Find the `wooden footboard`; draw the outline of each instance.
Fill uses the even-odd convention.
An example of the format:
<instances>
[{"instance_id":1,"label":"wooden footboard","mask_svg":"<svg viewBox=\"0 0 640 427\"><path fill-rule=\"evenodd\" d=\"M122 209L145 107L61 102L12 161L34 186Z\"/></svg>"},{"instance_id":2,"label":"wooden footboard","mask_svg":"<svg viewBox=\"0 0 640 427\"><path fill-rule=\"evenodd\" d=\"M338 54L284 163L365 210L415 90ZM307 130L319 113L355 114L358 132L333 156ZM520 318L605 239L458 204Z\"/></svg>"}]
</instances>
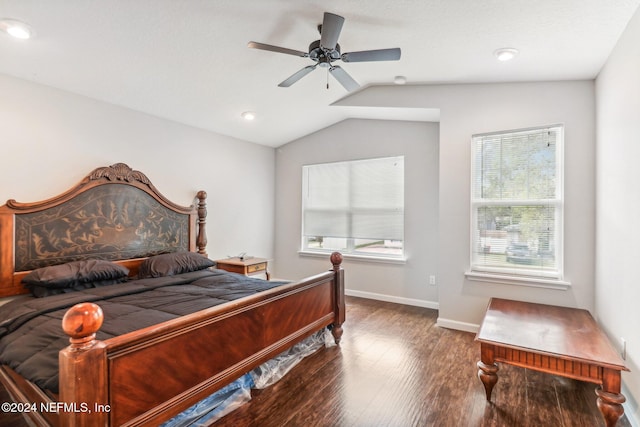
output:
<instances>
[{"instance_id":1,"label":"wooden footboard","mask_svg":"<svg viewBox=\"0 0 640 427\"><path fill-rule=\"evenodd\" d=\"M340 341L345 314L343 271L340 266L343 257L335 252L331 258L334 269L299 281L104 341L95 340L95 335L102 323L102 312L98 306L90 303L80 304L70 309L63 318L63 328L70 337L70 346L60 352L60 394L57 402L41 394L36 400L42 401L30 418L37 425L86 426L130 426L157 425L174 416L323 327L331 325L336 344ZM3 382L12 375L5 372ZM41 408L52 409L42 414Z\"/></svg>"}]
</instances>

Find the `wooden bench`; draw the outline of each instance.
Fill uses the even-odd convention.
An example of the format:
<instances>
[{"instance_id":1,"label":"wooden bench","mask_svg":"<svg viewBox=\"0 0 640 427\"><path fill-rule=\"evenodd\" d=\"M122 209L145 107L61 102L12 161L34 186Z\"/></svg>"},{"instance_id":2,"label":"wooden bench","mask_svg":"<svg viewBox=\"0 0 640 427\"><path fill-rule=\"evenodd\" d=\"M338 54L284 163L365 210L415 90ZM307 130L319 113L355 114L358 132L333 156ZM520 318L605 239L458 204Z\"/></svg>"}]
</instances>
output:
<instances>
[{"instance_id":1,"label":"wooden bench","mask_svg":"<svg viewBox=\"0 0 640 427\"><path fill-rule=\"evenodd\" d=\"M492 390L498 379L498 362L504 363L598 384L596 391L597 405L605 420L607 427L613 427L624 412L622 405L626 399L621 393L621 371L628 371L621 357L612 346L604 333L587 310L492 298L489 303L486 313L476 338L481 343L481 359L477 364L479 369L478 376L484 385L487 401L491 400Z\"/></svg>"}]
</instances>

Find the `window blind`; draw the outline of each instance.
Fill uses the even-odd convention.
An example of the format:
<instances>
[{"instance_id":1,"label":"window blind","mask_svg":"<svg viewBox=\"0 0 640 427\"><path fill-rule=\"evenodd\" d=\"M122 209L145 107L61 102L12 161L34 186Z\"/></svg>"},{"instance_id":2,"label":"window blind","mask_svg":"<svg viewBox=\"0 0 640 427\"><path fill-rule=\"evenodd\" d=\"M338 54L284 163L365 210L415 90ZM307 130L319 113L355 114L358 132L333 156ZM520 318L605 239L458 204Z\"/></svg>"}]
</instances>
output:
<instances>
[{"instance_id":1,"label":"window blind","mask_svg":"<svg viewBox=\"0 0 640 427\"><path fill-rule=\"evenodd\" d=\"M404 234L404 156L312 165L303 166L303 236L309 236L388 240L403 240Z\"/></svg>"},{"instance_id":2,"label":"window blind","mask_svg":"<svg viewBox=\"0 0 640 427\"><path fill-rule=\"evenodd\" d=\"M563 130L560 125L541 128L473 136L472 211L472 270L560 278L562 265L562 229L563 207L562 182L562 158Z\"/></svg>"}]
</instances>

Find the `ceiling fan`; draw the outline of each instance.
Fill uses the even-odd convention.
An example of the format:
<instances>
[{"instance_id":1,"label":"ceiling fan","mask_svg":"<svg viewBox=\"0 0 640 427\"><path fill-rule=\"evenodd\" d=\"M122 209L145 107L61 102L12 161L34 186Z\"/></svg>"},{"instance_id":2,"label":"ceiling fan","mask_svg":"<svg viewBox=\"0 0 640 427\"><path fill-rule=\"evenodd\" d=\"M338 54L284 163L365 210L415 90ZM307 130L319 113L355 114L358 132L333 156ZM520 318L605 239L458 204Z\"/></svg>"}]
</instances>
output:
<instances>
[{"instance_id":1,"label":"ceiling fan","mask_svg":"<svg viewBox=\"0 0 640 427\"><path fill-rule=\"evenodd\" d=\"M341 67L332 63L338 60L346 62L389 61L399 60L401 55L401 48L394 48L341 53L341 46L337 43L344 21L343 17L325 11L322 24L318 26L321 38L311 43L307 52L251 41L247 47L303 57L312 59L315 64L304 67L280 83L278 87L289 87L308 74L318 66L328 69L329 73L348 91L353 91L361 86Z\"/></svg>"}]
</instances>

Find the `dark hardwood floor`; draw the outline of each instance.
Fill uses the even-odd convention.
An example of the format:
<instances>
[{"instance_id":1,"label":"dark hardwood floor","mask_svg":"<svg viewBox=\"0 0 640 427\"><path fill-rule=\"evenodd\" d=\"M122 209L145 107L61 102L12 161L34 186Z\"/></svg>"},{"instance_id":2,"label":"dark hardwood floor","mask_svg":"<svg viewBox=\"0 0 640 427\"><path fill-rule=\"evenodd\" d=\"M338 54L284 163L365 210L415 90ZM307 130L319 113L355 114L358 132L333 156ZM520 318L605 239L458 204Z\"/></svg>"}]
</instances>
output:
<instances>
[{"instance_id":1,"label":"dark hardwood floor","mask_svg":"<svg viewBox=\"0 0 640 427\"><path fill-rule=\"evenodd\" d=\"M596 405L595 385L501 364L500 378L493 392L493 403L487 404L483 387L477 376L476 364L480 351L473 334L436 327L437 311L358 298L347 297L347 320L344 326L345 332L340 346L321 350L303 361L278 383L265 390L253 391L251 401L215 424L219 426L332 426L392 427L417 426L539 427L544 426L564 427L605 426ZM625 417L618 423L619 427L630 426Z\"/></svg>"},{"instance_id":2,"label":"dark hardwood floor","mask_svg":"<svg viewBox=\"0 0 640 427\"><path fill-rule=\"evenodd\" d=\"M440 328L435 325L438 311L357 298L348 297L345 331L340 347L324 348L305 359L280 381L265 390L252 390L252 400L214 424L218 427L258 426L262 427L299 426L357 426L367 427L384 426L393 427L418 426L529 427L552 426L564 427L605 426L604 422L596 406L594 389L595 385L504 365L500 365L499 380L494 390L492 403L486 403L483 387L476 375L479 346L474 340L474 334ZM6 418L1 414L0 426L27 426L22 420ZM631 427L624 416L618 423L618 427ZM6 391L1 390L0 401L7 401Z\"/></svg>"}]
</instances>

